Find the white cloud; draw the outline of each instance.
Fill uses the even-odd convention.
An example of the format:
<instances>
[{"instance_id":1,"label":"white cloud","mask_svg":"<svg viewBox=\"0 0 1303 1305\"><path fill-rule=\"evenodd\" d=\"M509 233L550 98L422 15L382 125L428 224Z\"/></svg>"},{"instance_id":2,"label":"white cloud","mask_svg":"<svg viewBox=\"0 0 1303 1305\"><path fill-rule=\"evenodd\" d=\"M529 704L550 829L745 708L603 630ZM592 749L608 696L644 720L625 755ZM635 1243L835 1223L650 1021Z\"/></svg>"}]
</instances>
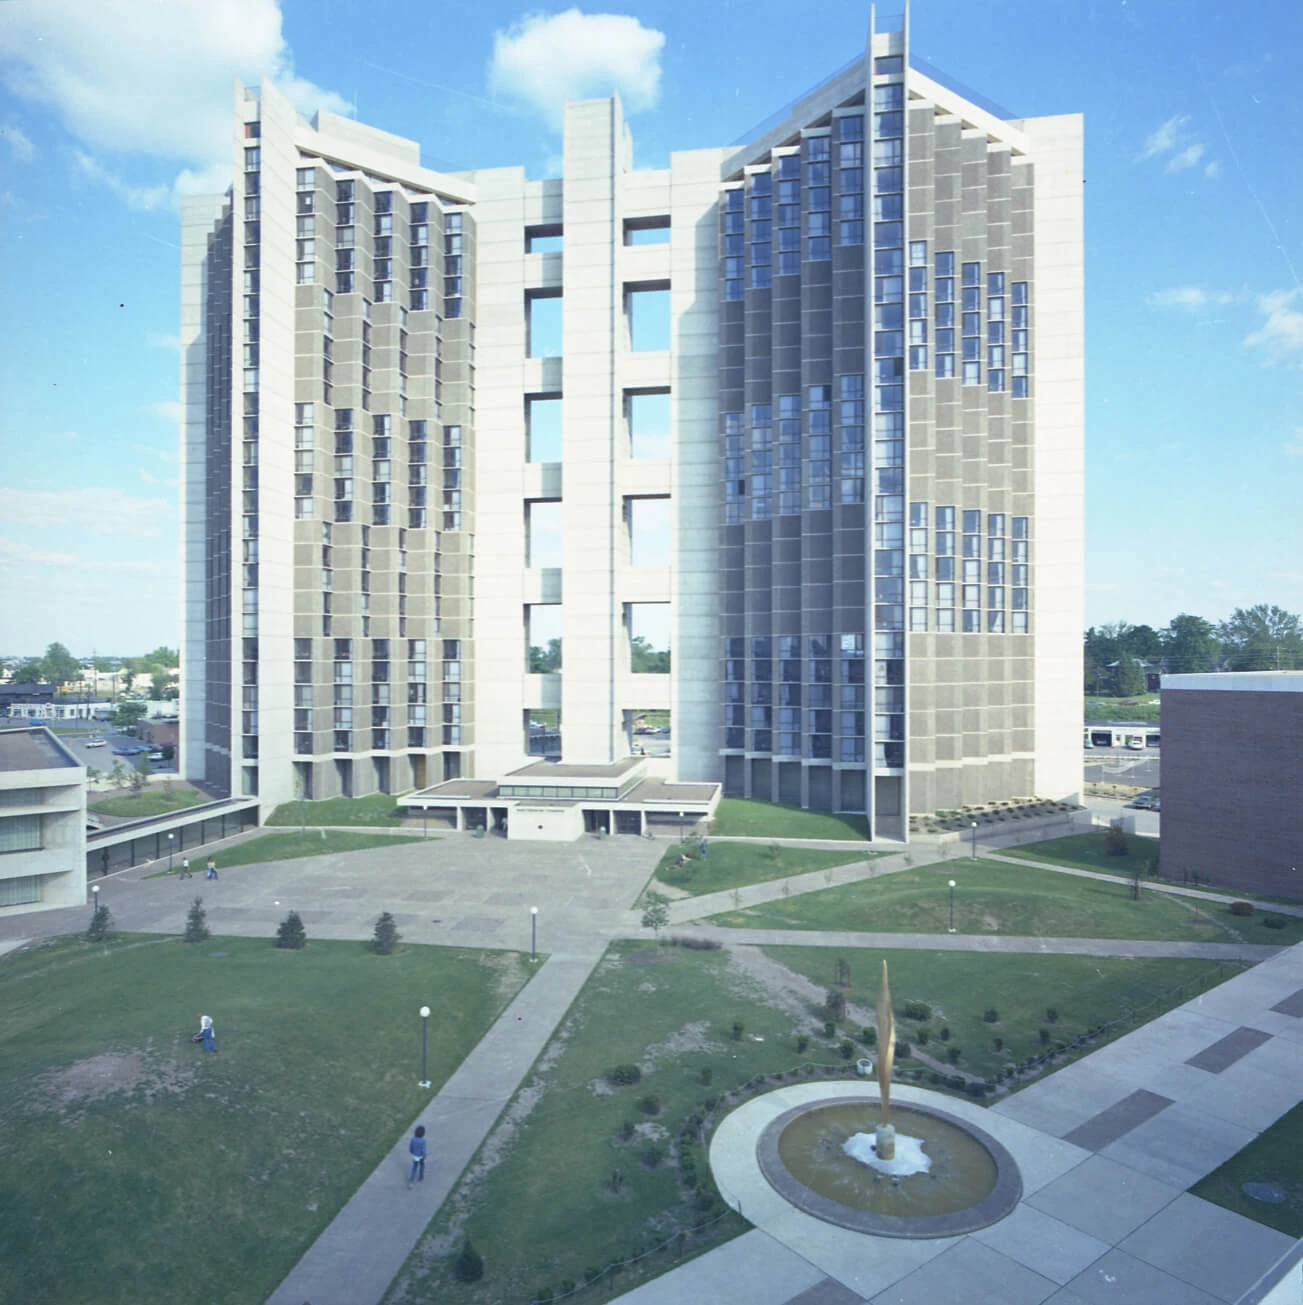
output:
<instances>
[{"instance_id":1,"label":"white cloud","mask_svg":"<svg viewBox=\"0 0 1303 1305\"><path fill-rule=\"evenodd\" d=\"M1257 306L1264 317L1261 327L1244 339L1244 346L1262 351L1264 366L1279 363L1303 368L1303 312L1294 306L1302 292L1298 290L1280 290L1258 297Z\"/></svg>"},{"instance_id":2,"label":"white cloud","mask_svg":"<svg viewBox=\"0 0 1303 1305\"><path fill-rule=\"evenodd\" d=\"M146 405L145 410L167 422L179 424L184 417L184 408L179 400L162 400Z\"/></svg>"},{"instance_id":3,"label":"white cloud","mask_svg":"<svg viewBox=\"0 0 1303 1305\"><path fill-rule=\"evenodd\" d=\"M1215 179L1221 175L1221 164L1214 160L1206 165L1204 169L1204 174L1207 179Z\"/></svg>"},{"instance_id":4,"label":"white cloud","mask_svg":"<svg viewBox=\"0 0 1303 1305\"><path fill-rule=\"evenodd\" d=\"M1209 299L1208 293L1199 287L1190 286L1186 287L1177 287L1156 292L1150 295L1148 301L1153 307L1176 307L1190 309L1196 309L1205 306Z\"/></svg>"},{"instance_id":5,"label":"white cloud","mask_svg":"<svg viewBox=\"0 0 1303 1305\"><path fill-rule=\"evenodd\" d=\"M0 124L0 137L8 145L13 159L19 162L26 162L32 159L35 151L33 142L20 128L13 124Z\"/></svg>"},{"instance_id":6,"label":"white cloud","mask_svg":"<svg viewBox=\"0 0 1303 1305\"><path fill-rule=\"evenodd\" d=\"M158 537L163 533L160 527L166 525L171 532L174 505L166 499L135 497L110 486L67 490L36 491L0 488L0 518L10 527L65 530L74 526L93 533L136 537Z\"/></svg>"},{"instance_id":7,"label":"white cloud","mask_svg":"<svg viewBox=\"0 0 1303 1305\"><path fill-rule=\"evenodd\" d=\"M127 183L117 171L106 166L84 151L76 149L73 153L74 162L82 177L106 185L124 201L129 208L138 211L154 211L168 204L172 195L172 189L168 184L139 185Z\"/></svg>"},{"instance_id":8,"label":"white cloud","mask_svg":"<svg viewBox=\"0 0 1303 1305\"><path fill-rule=\"evenodd\" d=\"M1140 160L1149 159L1168 152L1175 147L1180 130L1189 120L1188 115L1174 115L1158 127L1146 140L1144 148L1139 156Z\"/></svg>"},{"instance_id":9,"label":"white cloud","mask_svg":"<svg viewBox=\"0 0 1303 1305\"><path fill-rule=\"evenodd\" d=\"M1289 456L1303 457L1303 426L1295 428L1293 438L1285 443L1282 447L1284 453Z\"/></svg>"},{"instance_id":10,"label":"white cloud","mask_svg":"<svg viewBox=\"0 0 1303 1305\"><path fill-rule=\"evenodd\" d=\"M1181 150L1168 159L1164 172L1171 173L1185 170L1198 164L1205 152L1205 146L1196 143Z\"/></svg>"},{"instance_id":11,"label":"white cloud","mask_svg":"<svg viewBox=\"0 0 1303 1305\"><path fill-rule=\"evenodd\" d=\"M605 96L617 90L630 114L653 107L659 99L662 51L666 38L662 32L644 26L633 16L607 13L587 14L574 7L556 15L530 14L508 29L495 31L493 52L488 71L489 88L494 94L518 101L541 114L554 129L561 126L565 100Z\"/></svg>"},{"instance_id":12,"label":"white cloud","mask_svg":"<svg viewBox=\"0 0 1303 1305\"><path fill-rule=\"evenodd\" d=\"M175 0L145 4L138 0L42 0L38 3L6 4L0 17L0 80L17 97L52 107L97 168L77 159L84 173L111 186L134 208L159 207L158 189L169 199L172 187L130 185L97 160L104 154L137 154L183 166L173 186L182 194L200 187L220 190L229 178L232 80L237 77L251 85L266 75L306 114L320 107L347 113L351 107L338 95L297 76L282 30L280 0Z\"/></svg>"},{"instance_id":13,"label":"white cloud","mask_svg":"<svg viewBox=\"0 0 1303 1305\"><path fill-rule=\"evenodd\" d=\"M149 332L147 336L147 343L152 347L178 352L180 351L181 344L179 336L174 334L154 332Z\"/></svg>"},{"instance_id":14,"label":"white cloud","mask_svg":"<svg viewBox=\"0 0 1303 1305\"><path fill-rule=\"evenodd\" d=\"M175 490L179 484L178 479L155 476L152 472L144 468L139 468L138 473L141 480L144 484Z\"/></svg>"}]
</instances>

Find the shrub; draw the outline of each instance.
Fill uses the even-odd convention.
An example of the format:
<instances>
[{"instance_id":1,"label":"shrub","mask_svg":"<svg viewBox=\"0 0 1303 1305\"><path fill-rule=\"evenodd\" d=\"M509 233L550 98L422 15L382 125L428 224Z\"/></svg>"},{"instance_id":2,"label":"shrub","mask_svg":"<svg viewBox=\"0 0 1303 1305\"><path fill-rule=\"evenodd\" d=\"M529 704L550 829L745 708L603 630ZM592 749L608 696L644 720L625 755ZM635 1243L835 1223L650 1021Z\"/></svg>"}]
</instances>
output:
<instances>
[{"instance_id":1,"label":"shrub","mask_svg":"<svg viewBox=\"0 0 1303 1305\"><path fill-rule=\"evenodd\" d=\"M1128 848L1128 841L1120 823L1111 823L1105 838L1105 852L1111 856L1126 856Z\"/></svg>"},{"instance_id":2,"label":"shrub","mask_svg":"<svg viewBox=\"0 0 1303 1305\"><path fill-rule=\"evenodd\" d=\"M295 911L291 911L277 928L275 947L282 949L301 949L306 945L307 937L305 928L299 914Z\"/></svg>"},{"instance_id":3,"label":"shrub","mask_svg":"<svg viewBox=\"0 0 1303 1305\"><path fill-rule=\"evenodd\" d=\"M608 1183L608 1187L613 1194L618 1194L622 1188L624 1183L624 1174L621 1169L617 1168L612 1171Z\"/></svg>"},{"instance_id":4,"label":"shrub","mask_svg":"<svg viewBox=\"0 0 1303 1305\"><path fill-rule=\"evenodd\" d=\"M796 1050L798 1054L803 1054L807 1049L809 1045L809 1038L805 1035L799 1035L796 1039Z\"/></svg>"},{"instance_id":5,"label":"shrub","mask_svg":"<svg viewBox=\"0 0 1303 1305\"><path fill-rule=\"evenodd\" d=\"M745 1027L743 1021L739 1019L735 1019L732 1025L731 1034L732 1040L739 1041L742 1039Z\"/></svg>"},{"instance_id":6,"label":"shrub","mask_svg":"<svg viewBox=\"0 0 1303 1305\"><path fill-rule=\"evenodd\" d=\"M656 1168L665 1159L666 1150L661 1144L651 1143L640 1152L640 1159L644 1166L650 1169Z\"/></svg>"},{"instance_id":7,"label":"shrub","mask_svg":"<svg viewBox=\"0 0 1303 1305\"><path fill-rule=\"evenodd\" d=\"M998 1036L993 1039L993 1049L998 1052L1002 1050L1004 1045L1003 1038Z\"/></svg>"},{"instance_id":8,"label":"shrub","mask_svg":"<svg viewBox=\"0 0 1303 1305\"><path fill-rule=\"evenodd\" d=\"M950 1045L947 1049L947 1059L949 1063L953 1065L958 1063L961 1057L961 1049L955 1045Z\"/></svg>"},{"instance_id":9,"label":"shrub","mask_svg":"<svg viewBox=\"0 0 1303 1305\"><path fill-rule=\"evenodd\" d=\"M927 1003L919 1001L910 1001L903 1004L900 1011L903 1018L919 1022L929 1020L932 1014L931 1008Z\"/></svg>"},{"instance_id":10,"label":"shrub","mask_svg":"<svg viewBox=\"0 0 1303 1305\"><path fill-rule=\"evenodd\" d=\"M615 1086L632 1086L638 1084L642 1077L642 1072L639 1066L635 1064L621 1064L607 1071L605 1076L608 1082Z\"/></svg>"},{"instance_id":11,"label":"shrub","mask_svg":"<svg viewBox=\"0 0 1303 1305\"><path fill-rule=\"evenodd\" d=\"M106 941L112 929L112 916L106 905L100 904L95 908L87 929L85 937L89 942L101 942Z\"/></svg>"},{"instance_id":12,"label":"shrub","mask_svg":"<svg viewBox=\"0 0 1303 1305\"><path fill-rule=\"evenodd\" d=\"M473 1247L470 1241L466 1238L453 1264L453 1274L457 1281L464 1283L472 1283L482 1278L484 1270L483 1260Z\"/></svg>"},{"instance_id":13,"label":"shrub","mask_svg":"<svg viewBox=\"0 0 1303 1305\"><path fill-rule=\"evenodd\" d=\"M823 1033L826 1038L833 1038L836 1034L836 1024L831 1020L827 1020L823 1026Z\"/></svg>"},{"instance_id":14,"label":"shrub","mask_svg":"<svg viewBox=\"0 0 1303 1305\"><path fill-rule=\"evenodd\" d=\"M1251 916L1254 912L1254 907L1251 902L1240 900L1231 902L1229 910L1232 915L1243 917Z\"/></svg>"},{"instance_id":15,"label":"shrub","mask_svg":"<svg viewBox=\"0 0 1303 1305\"><path fill-rule=\"evenodd\" d=\"M1286 923L1285 918L1278 916L1263 916L1262 923L1265 928L1276 930L1283 929Z\"/></svg>"},{"instance_id":16,"label":"shrub","mask_svg":"<svg viewBox=\"0 0 1303 1305\"><path fill-rule=\"evenodd\" d=\"M638 1105L641 1112L646 1115L650 1116L654 1116L659 1114L661 1110L661 1099L655 1094L647 1094L639 1100Z\"/></svg>"},{"instance_id":17,"label":"shrub","mask_svg":"<svg viewBox=\"0 0 1303 1305\"><path fill-rule=\"evenodd\" d=\"M205 941L211 936L206 921L206 912L202 904L202 897L196 896L188 912L186 926L183 935L183 942L190 943L196 943Z\"/></svg>"},{"instance_id":18,"label":"shrub","mask_svg":"<svg viewBox=\"0 0 1303 1305\"><path fill-rule=\"evenodd\" d=\"M942 1026L939 1032L940 1041L946 1042L950 1041L951 1033L949 1026Z\"/></svg>"},{"instance_id":19,"label":"shrub","mask_svg":"<svg viewBox=\"0 0 1303 1305\"><path fill-rule=\"evenodd\" d=\"M782 849L780 844L776 841L770 843L766 851L767 858L772 862L776 863L781 860L782 854Z\"/></svg>"},{"instance_id":20,"label":"shrub","mask_svg":"<svg viewBox=\"0 0 1303 1305\"><path fill-rule=\"evenodd\" d=\"M1049 1023L1057 1023L1059 1016L1059 1014L1056 1007L1048 1007L1046 1010L1046 1018Z\"/></svg>"},{"instance_id":21,"label":"shrub","mask_svg":"<svg viewBox=\"0 0 1303 1305\"><path fill-rule=\"evenodd\" d=\"M632 1120L626 1120L618 1127L617 1134L621 1141L627 1142L631 1140L635 1133L636 1126Z\"/></svg>"},{"instance_id":22,"label":"shrub","mask_svg":"<svg viewBox=\"0 0 1303 1305\"><path fill-rule=\"evenodd\" d=\"M375 953L381 955L389 955L393 953L400 939L393 915L386 911L378 917L375 925L372 944Z\"/></svg>"},{"instance_id":23,"label":"shrub","mask_svg":"<svg viewBox=\"0 0 1303 1305\"><path fill-rule=\"evenodd\" d=\"M718 940L685 936L676 936L662 941L672 946L681 946L688 949L697 950L718 950L723 946Z\"/></svg>"},{"instance_id":24,"label":"shrub","mask_svg":"<svg viewBox=\"0 0 1303 1305\"><path fill-rule=\"evenodd\" d=\"M835 988L828 991L825 1000L825 1008L831 1020L837 1021L845 1017L846 1003L845 992Z\"/></svg>"},{"instance_id":25,"label":"shrub","mask_svg":"<svg viewBox=\"0 0 1303 1305\"><path fill-rule=\"evenodd\" d=\"M699 1080L702 1086L710 1086L713 1078L713 1069L709 1066L705 1066L700 1070Z\"/></svg>"},{"instance_id":26,"label":"shrub","mask_svg":"<svg viewBox=\"0 0 1303 1305\"><path fill-rule=\"evenodd\" d=\"M895 1047L896 1058L905 1059L911 1055L912 1049L911 1045L908 1041L902 1040L897 1040Z\"/></svg>"},{"instance_id":27,"label":"shrub","mask_svg":"<svg viewBox=\"0 0 1303 1305\"><path fill-rule=\"evenodd\" d=\"M1047 1028L1041 1027L1038 1032L1040 1043L1043 1045L1048 1045L1051 1039L1050 1030Z\"/></svg>"},{"instance_id":28,"label":"shrub","mask_svg":"<svg viewBox=\"0 0 1303 1305\"><path fill-rule=\"evenodd\" d=\"M839 1043L838 1050L843 1059L850 1060L854 1054L854 1044L850 1039L846 1038Z\"/></svg>"},{"instance_id":29,"label":"shrub","mask_svg":"<svg viewBox=\"0 0 1303 1305\"><path fill-rule=\"evenodd\" d=\"M984 1022L991 1023L995 1023L999 1022L999 1014L997 1008L987 1008L982 1017Z\"/></svg>"},{"instance_id":30,"label":"shrub","mask_svg":"<svg viewBox=\"0 0 1303 1305\"><path fill-rule=\"evenodd\" d=\"M926 1046L931 1036L929 1029L922 1027L916 1031L916 1038L919 1046Z\"/></svg>"},{"instance_id":31,"label":"shrub","mask_svg":"<svg viewBox=\"0 0 1303 1305\"><path fill-rule=\"evenodd\" d=\"M861 1039L864 1044L869 1047L875 1047L877 1044L877 1031L875 1027L865 1027L862 1031Z\"/></svg>"}]
</instances>

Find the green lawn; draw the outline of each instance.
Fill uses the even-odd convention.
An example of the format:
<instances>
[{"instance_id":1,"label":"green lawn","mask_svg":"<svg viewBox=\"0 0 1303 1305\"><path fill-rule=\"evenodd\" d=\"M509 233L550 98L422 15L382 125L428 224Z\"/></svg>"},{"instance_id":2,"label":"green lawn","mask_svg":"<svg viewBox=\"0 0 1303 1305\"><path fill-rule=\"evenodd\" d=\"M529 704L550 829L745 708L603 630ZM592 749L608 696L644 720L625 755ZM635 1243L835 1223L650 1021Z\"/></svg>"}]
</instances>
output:
<instances>
[{"instance_id":1,"label":"green lawn","mask_svg":"<svg viewBox=\"0 0 1303 1305\"><path fill-rule=\"evenodd\" d=\"M683 890L694 896L742 887L752 884L870 859L875 853L782 847L777 849L757 845L708 841L707 856L693 858L680 867L676 865L683 853L678 845L673 846L664 853L654 874L660 882Z\"/></svg>"},{"instance_id":2,"label":"green lawn","mask_svg":"<svg viewBox=\"0 0 1303 1305\"><path fill-rule=\"evenodd\" d=\"M520 1109L526 1120L506 1146L501 1124L485 1145L502 1149L503 1160L477 1181L463 1178L384 1299L408 1305L452 1301L473 1305L526 1302L559 1291L562 1284L660 1242L677 1228L722 1212L717 1200L708 1213L695 1207L672 1154L650 1170L639 1155L650 1144L678 1147L681 1122L703 1101L760 1073L787 1069L805 1058L795 1052L793 1019L763 1002L760 993L739 990L726 953L623 943L614 945L577 1000L508 1113ZM482 1281L468 1286L453 1283L440 1244L454 1209L465 1215L461 1229L485 1260ZM595 1305L673 1266L674 1257L659 1253L639 1268L626 1268L577 1295L577 1305ZM640 1063L644 1076L638 1086L609 1088L604 1071L623 1063ZM730 1215L712 1228L698 1250L746 1230L743 1222ZM711 1193L704 1147L694 1144L684 1152ZM649 1093L659 1098L659 1114L645 1115L637 1103ZM626 1143L617 1133L626 1120L642 1130ZM740 1018L746 1031L740 1041L731 1038L732 1023ZM617 1193L609 1185L616 1169L624 1179ZM709 1087L700 1082L703 1068L713 1071Z\"/></svg>"},{"instance_id":3,"label":"green lawn","mask_svg":"<svg viewBox=\"0 0 1303 1305\"><path fill-rule=\"evenodd\" d=\"M216 938L198 946L136 934L104 947L66 939L0 959L0 1082L4 1157L0 1172L0 1300L86 1305L163 1305L198 1299L213 1305L245 1305L265 1299L408 1126L430 1094L420 1090L420 1005L436 995L430 1028L430 1077L437 1091L524 982L529 963L520 954L415 946L378 958L362 943L311 941L303 951L279 951L267 940ZM189 1041L201 1010L214 1016L219 1054L206 1056Z\"/></svg>"},{"instance_id":4,"label":"green lawn","mask_svg":"<svg viewBox=\"0 0 1303 1305\"><path fill-rule=\"evenodd\" d=\"M90 806L91 812L118 817L140 818L163 815L212 800L194 789L179 787L168 790L160 786L151 785L144 788L138 793L105 799Z\"/></svg>"},{"instance_id":5,"label":"green lawn","mask_svg":"<svg viewBox=\"0 0 1303 1305\"><path fill-rule=\"evenodd\" d=\"M1114 721L1157 724L1160 719L1160 707L1157 694L1137 699L1104 699L1093 701L1088 698L1084 701L1084 722L1094 722Z\"/></svg>"},{"instance_id":6,"label":"green lawn","mask_svg":"<svg viewBox=\"0 0 1303 1305\"><path fill-rule=\"evenodd\" d=\"M1298 1105L1253 1140L1242 1150L1189 1189L1192 1194L1296 1238L1303 1237L1303 1105ZM1242 1190L1245 1183L1272 1186L1285 1198L1277 1202L1254 1199Z\"/></svg>"},{"instance_id":7,"label":"green lawn","mask_svg":"<svg viewBox=\"0 0 1303 1305\"><path fill-rule=\"evenodd\" d=\"M218 870L244 865L393 846L425 841L419 837L359 831L315 830L308 833L278 833L259 836L215 854ZM172 871L162 871L146 877L159 877L180 874L180 858L176 857ZM192 859L191 873L202 875L204 868L204 858Z\"/></svg>"},{"instance_id":8,"label":"green lawn","mask_svg":"<svg viewBox=\"0 0 1303 1305\"><path fill-rule=\"evenodd\" d=\"M1244 966L1199 960L1110 958L1042 954L1028 955L781 947L764 949L767 954L826 989L833 985L837 959L849 962L852 986L846 991L847 1001L871 1012L876 1003L882 960L887 958L898 1040L907 1040L937 1061L946 1062L950 1045L961 1049L956 1070L989 1078L1006 1065L1021 1063L1104 1023L1137 1013L1146 1021L1195 996L1202 988L1235 976ZM932 1018L920 1023L900 1017L904 1002L921 1001L932 1007ZM1133 1022L1107 1033L1103 1042L1131 1030ZM989 1024L982 1015L993 1008L1000 1018ZM930 1034L927 1044L919 1048L921 1028ZM943 1027L951 1031L950 1041L941 1041ZM1085 1054L1102 1043L1096 1042L1077 1054ZM994 1039L1003 1039L1003 1048L997 1052ZM1050 1007L1058 1013L1055 1021L1048 1017Z\"/></svg>"},{"instance_id":9,"label":"green lawn","mask_svg":"<svg viewBox=\"0 0 1303 1305\"><path fill-rule=\"evenodd\" d=\"M374 794L363 797L327 799L302 803L292 802L280 804L264 823L273 826L297 826L303 823L312 826L383 826L400 824L403 817L397 806L397 797L386 794Z\"/></svg>"},{"instance_id":10,"label":"green lawn","mask_svg":"<svg viewBox=\"0 0 1303 1305\"><path fill-rule=\"evenodd\" d=\"M817 811L753 800L724 798L720 801L711 829L712 836L797 838L848 841L865 841L869 837L867 824L863 816Z\"/></svg>"},{"instance_id":11,"label":"green lawn","mask_svg":"<svg viewBox=\"0 0 1303 1305\"><path fill-rule=\"evenodd\" d=\"M1303 940L1303 919L1285 916L1283 929L1265 930L1259 916L1244 918L1231 915L1226 905L1176 897L1142 887L1140 901L1133 900L1130 882L1093 880L993 861L963 859L905 871L783 899L713 917L710 922L724 926L763 929L850 930L868 932L942 933L949 929L949 879L955 879L954 924L957 933L970 934L1261 943L1285 946Z\"/></svg>"}]
</instances>

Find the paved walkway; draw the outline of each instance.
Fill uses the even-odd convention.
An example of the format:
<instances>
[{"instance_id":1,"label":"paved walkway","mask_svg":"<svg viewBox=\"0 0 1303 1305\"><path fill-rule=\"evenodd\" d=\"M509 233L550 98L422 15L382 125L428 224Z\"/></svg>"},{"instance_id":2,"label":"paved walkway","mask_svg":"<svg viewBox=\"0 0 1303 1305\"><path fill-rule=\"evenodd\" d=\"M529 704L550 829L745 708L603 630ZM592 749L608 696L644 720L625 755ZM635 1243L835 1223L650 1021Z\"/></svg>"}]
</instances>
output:
<instances>
[{"instance_id":1,"label":"paved walkway","mask_svg":"<svg viewBox=\"0 0 1303 1305\"><path fill-rule=\"evenodd\" d=\"M600 958L604 947L600 942L583 953L550 957L368 1178L269 1299L270 1305L376 1305L382 1297L573 1002ZM405 1185L410 1166L407 1144L415 1125L424 1124L432 1142L425 1181L409 1191Z\"/></svg>"}]
</instances>

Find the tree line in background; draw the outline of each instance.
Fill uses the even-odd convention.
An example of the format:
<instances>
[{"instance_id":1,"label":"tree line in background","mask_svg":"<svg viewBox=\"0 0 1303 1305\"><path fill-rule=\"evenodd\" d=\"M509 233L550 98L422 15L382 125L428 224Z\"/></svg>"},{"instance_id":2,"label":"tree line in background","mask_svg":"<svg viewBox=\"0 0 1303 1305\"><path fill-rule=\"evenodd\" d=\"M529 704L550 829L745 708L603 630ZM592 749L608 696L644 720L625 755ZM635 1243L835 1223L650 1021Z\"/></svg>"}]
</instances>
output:
<instances>
[{"instance_id":1,"label":"tree line in background","mask_svg":"<svg viewBox=\"0 0 1303 1305\"><path fill-rule=\"evenodd\" d=\"M1160 666L1165 673L1303 669L1303 621L1275 605L1261 604L1247 609L1237 608L1229 618L1217 624L1190 614L1179 614L1163 629L1117 622L1088 629L1085 633L1085 690L1090 693L1129 698L1146 692L1146 680L1142 662Z\"/></svg>"},{"instance_id":2,"label":"tree line in background","mask_svg":"<svg viewBox=\"0 0 1303 1305\"><path fill-rule=\"evenodd\" d=\"M140 657L78 659L60 642L50 644L43 656L26 659L11 667L13 683L52 684L58 692L68 685L81 683L86 678L84 667L92 664L97 672L117 675L119 690L131 691L138 681L148 681L150 696L155 699L176 698L175 672L179 665L179 656L176 650L163 645Z\"/></svg>"}]
</instances>

